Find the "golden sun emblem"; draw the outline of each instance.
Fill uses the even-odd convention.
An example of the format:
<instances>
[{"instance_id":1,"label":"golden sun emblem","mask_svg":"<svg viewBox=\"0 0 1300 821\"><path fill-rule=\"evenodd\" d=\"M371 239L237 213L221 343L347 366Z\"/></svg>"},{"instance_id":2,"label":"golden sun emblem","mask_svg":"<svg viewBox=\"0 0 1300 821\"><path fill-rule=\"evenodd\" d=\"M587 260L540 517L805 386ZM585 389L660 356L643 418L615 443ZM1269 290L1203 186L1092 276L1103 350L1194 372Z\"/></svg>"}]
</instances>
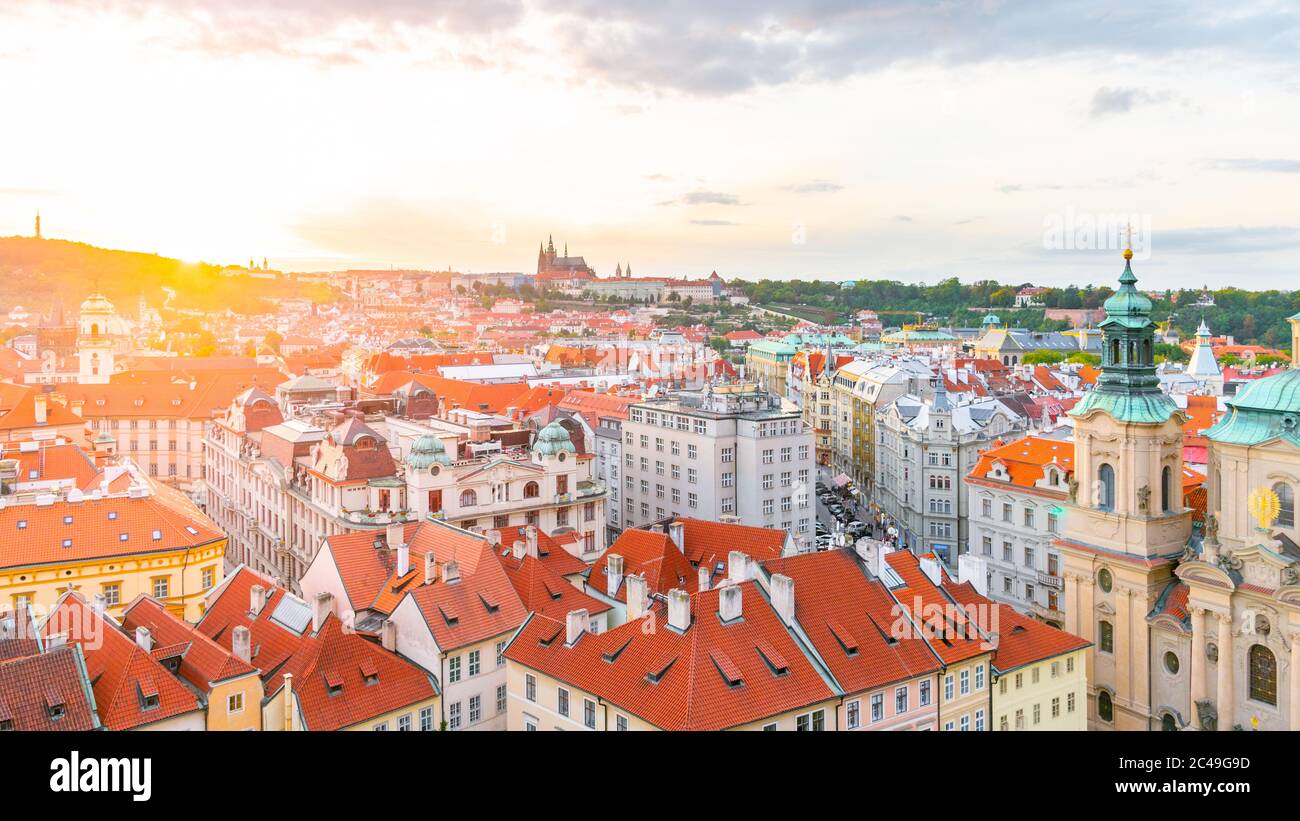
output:
<instances>
[{"instance_id":1,"label":"golden sun emblem","mask_svg":"<svg viewBox=\"0 0 1300 821\"><path fill-rule=\"evenodd\" d=\"M1280 512L1280 501L1278 496L1271 488L1257 488L1248 495L1248 510L1255 519L1260 530L1267 530L1277 518Z\"/></svg>"}]
</instances>

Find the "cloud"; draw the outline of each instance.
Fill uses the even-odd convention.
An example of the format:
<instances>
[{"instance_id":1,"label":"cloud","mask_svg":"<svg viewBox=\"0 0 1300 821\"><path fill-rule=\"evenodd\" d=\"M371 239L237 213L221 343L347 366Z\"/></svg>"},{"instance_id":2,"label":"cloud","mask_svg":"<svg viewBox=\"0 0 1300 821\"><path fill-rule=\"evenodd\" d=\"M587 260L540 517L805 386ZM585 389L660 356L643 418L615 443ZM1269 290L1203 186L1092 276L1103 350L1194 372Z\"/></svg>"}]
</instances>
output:
<instances>
[{"instance_id":1,"label":"cloud","mask_svg":"<svg viewBox=\"0 0 1300 821\"><path fill-rule=\"evenodd\" d=\"M1170 91L1151 92L1138 88L1120 88L1102 87L1097 90L1092 99L1089 115L1090 119L1098 119L1130 112L1134 107L1143 104L1160 104L1176 99Z\"/></svg>"},{"instance_id":2,"label":"cloud","mask_svg":"<svg viewBox=\"0 0 1300 821\"><path fill-rule=\"evenodd\" d=\"M1167 251L1196 254L1223 254L1268 252L1300 249L1300 226L1213 226L1183 229L1156 230L1152 232L1151 246L1154 254Z\"/></svg>"},{"instance_id":3,"label":"cloud","mask_svg":"<svg viewBox=\"0 0 1300 821\"><path fill-rule=\"evenodd\" d=\"M698 226L707 226L711 227L718 226L735 226L740 224L738 223L726 220L714 219L692 219L688 223Z\"/></svg>"},{"instance_id":4,"label":"cloud","mask_svg":"<svg viewBox=\"0 0 1300 821\"><path fill-rule=\"evenodd\" d=\"M785 186L784 190L796 193L829 193L844 190L844 186L829 180L821 179L816 179L809 182Z\"/></svg>"},{"instance_id":5,"label":"cloud","mask_svg":"<svg viewBox=\"0 0 1300 821\"><path fill-rule=\"evenodd\" d=\"M357 38L355 47L331 51L340 61L364 50L404 50L423 57L429 53L419 36L437 33L454 37L450 52L477 52L498 63L507 45L538 49L583 80L595 78L618 86L719 96L800 80L837 80L911 62L950 66L1096 55L1118 58L1213 57L1296 68L1300 9L1288 3L1260 3L1223 12L1222 4L1208 0L1153 0L1140 4L1110 0L1084 4L1068 0L1040 0L1034 3L970 2L917 3L911 0L738 0L705 4L680 0L432 0L285 0L272 4L248 0L117 0L113 7L138 14L161 12L193 21L195 35L214 49L279 51L287 56L315 53L308 39L352 31L359 23L377 39ZM100 10L104 4L88 0L56 0L79 11ZM536 30L547 32L539 44Z\"/></svg>"},{"instance_id":6,"label":"cloud","mask_svg":"<svg viewBox=\"0 0 1300 821\"><path fill-rule=\"evenodd\" d=\"M663 201L657 204L662 206L677 205L695 206L700 205L712 205L735 206L742 205L738 196L733 194L704 190L696 190L683 194L679 199Z\"/></svg>"},{"instance_id":7,"label":"cloud","mask_svg":"<svg viewBox=\"0 0 1300 821\"><path fill-rule=\"evenodd\" d=\"M1217 159L1209 161L1208 166L1215 170L1235 172L1275 173L1286 173L1291 174L1300 173L1300 160L1280 159L1234 158L1230 159Z\"/></svg>"},{"instance_id":8,"label":"cloud","mask_svg":"<svg viewBox=\"0 0 1300 821\"><path fill-rule=\"evenodd\" d=\"M667 182L672 180L672 177L664 174L652 174L645 177L646 180L656 182Z\"/></svg>"},{"instance_id":9,"label":"cloud","mask_svg":"<svg viewBox=\"0 0 1300 821\"><path fill-rule=\"evenodd\" d=\"M906 215L896 215L894 218L895 221L908 222L913 222L913 217Z\"/></svg>"}]
</instances>

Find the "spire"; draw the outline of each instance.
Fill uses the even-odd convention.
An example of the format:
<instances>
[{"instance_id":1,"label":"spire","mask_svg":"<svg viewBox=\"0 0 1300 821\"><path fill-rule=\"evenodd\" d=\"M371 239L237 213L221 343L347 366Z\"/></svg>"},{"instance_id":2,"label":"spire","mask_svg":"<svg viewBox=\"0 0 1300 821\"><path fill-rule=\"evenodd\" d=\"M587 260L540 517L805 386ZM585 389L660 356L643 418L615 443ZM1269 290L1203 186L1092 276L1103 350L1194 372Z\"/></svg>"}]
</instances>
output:
<instances>
[{"instance_id":1,"label":"spire","mask_svg":"<svg viewBox=\"0 0 1300 821\"><path fill-rule=\"evenodd\" d=\"M39 209L36 211L34 236L37 240L42 238L41 229L41 217L40 217Z\"/></svg>"}]
</instances>

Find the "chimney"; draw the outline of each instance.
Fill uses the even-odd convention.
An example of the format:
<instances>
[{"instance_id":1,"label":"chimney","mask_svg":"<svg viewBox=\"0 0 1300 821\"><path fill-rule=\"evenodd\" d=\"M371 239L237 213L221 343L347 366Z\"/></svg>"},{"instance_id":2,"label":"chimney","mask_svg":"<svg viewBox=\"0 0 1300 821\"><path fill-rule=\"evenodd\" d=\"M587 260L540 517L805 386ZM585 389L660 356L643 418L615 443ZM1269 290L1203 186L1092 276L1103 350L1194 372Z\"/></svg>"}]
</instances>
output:
<instances>
[{"instance_id":1,"label":"chimney","mask_svg":"<svg viewBox=\"0 0 1300 821\"><path fill-rule=\"evenodd\" d=\"M702 565L697 569L698 585L699 592L705 592L710 588L711 573L708 567Z\"/></svg>"},{"instance_id":2,"label":"chimney","mask_svg":"<svg viewBox=\"0 0 1300 821\"><path fill-rule=\"evenodd\" d=\"M437 579L437 570L436 557L433 550L429 550L424 556L424 584L433 584Z\"/></svg>"},{"instance_id":3,"label":"chimney","mask_svg":"<svg viewBox=\"0 0 1300 821\"><path fill-rule=\"evenodd\" d=\"M34 411L35 423L39 425L44 425L47 421L47 396L42 392L38 392L34 397Z\"/></svg>"},{"instance_id":4,"label":"chimney","mask_svg":"<svg viewBox=\"0 0 1300 821\"><path fill-rule=\"evenodd\" d=\"M249 607L251 615L257 616L265 605L266 599L266 593L265 588L260 585L253 585L250 589L250 605Z\"/></svg>"},{"instance_id":5,"label":"chimney","mask_svg":"<svg viewBox=\"0 0 1300 821\"><path fill-rule=\"evenodd\" d=\"M741 618L742 614L742 597L743 587L734 584L730 584L719 588L719 616L724 623Z\"/></svg>"},{"instance_id":6,"label":"chimney","mask_svg":"<svg viewBox=\"0 0 1300 821\"><path fill-rule=\"evenodd\" d=\"M588 623L588 611L584 608L568 612L566 616L566 645L571 646L575 643L585 631Z\"/></svg>"},{"instance_id":7,"label":"chimney","mask_svg":"<svg viewBox=\"0 0 1300 821\"><path fill-rule=\"evenodd\" d=\"M732 550L728 556L728 579L739 584L748 580L748 567L749 559L748 555L741 551L737 550Z\"/></svg>"},{"instance_id":8,"label":"chimney","mask_svg":"<svg viewBox=\"0 0 1300 821\"><path fill-rule=\"evenodd\" d=\"M780 574L773 574L770 579L771 588L771 599L773 607L787 627L793 626L795 619L794 579L790 577Z\"/></svg>"},{"instance_id":9,"label":"chimney","mask_svg":"<svg viewBox=\"0 0 1300 821\"><path fill-rule=\"evenodd\" d=\"M153 641L150 630L143 626L137 626L135 633L135 640L137 645L146 652L152 651Z\"/></svg>"},{"instance_id":10,"label":"chimney","mask_svg":"<svg viewBox=\"0 0 1300 821\"><path fill-rule=\"evenodd\" d=\"M680 522L674 521L668 525L668 534L680 552L684 553L685 549L684 544L684 524Z\"/></svg>"},{"instance_id":11,"label":"chimney","mask_svg":"<svg viewBox=\"0 0 1300 821\"><path fill-rule=\"evenodd\" d=\"M234 628L232 632L232 653L238 658L246 663L251 663L251 633L248 627L240 625Z\"/></svg>"},{"instance_id":12,"label":"chimney","mask_svg":"<svg viewBox=\"0 0 1300 821\"><path fill-rule=\"evenodd\" d=\"M689 629L691 621L690 596L684 589L672 589L668 597L668 623L670 627L683 632Z\"/></svg>"},{"instance_id":13,"label":"chimney","mask_svg":"<svg viewBox=\"0 0 1300 821\"><path fill-rule=\"evenodd\" d=\"M443 581L448 584L460 582L460 577L459 564L455 561L449 561L443 565Z\"/></svg>"},{"instance_id":14,"label":"chimney","mask_svg":"<svg viewBox=\"0 0 1300 821\"><path fill-rule=\"evenodd\" d=\"M284 716L283 731L292 731L293 727L293 711L294 703L292 681L293 677L291 673L284 673Z\"/></svg>"},{"instance_id":15,"label":"chimney","mask_svg":"<svg viewBox=\"0 0 1300 821\"><path fill-rule=\"evenodd\" d=\"M381 644L383 648L391 652L396 652L397 646L397 624L390 618L382 622L381 631Z\"/></svg>"},{"instance_id":16,"label":"chimney","mask_svg":"<svg viewBox=\"0 0 1300 821\"><path fill-rule=\"evenodd\" d=\"M513 542L512 551L512 555L515 560L522 560L526 554L526 543L522 540L517 540Z\"/></svg>"},{"instance_id":17,"label":"chimney","mask_svg":"<svg viewBox=\"0 0 1300 821\"><path fill-rule=\"evenodd\" d=\"M387 525L385 532L385 540L387 547L391 550L397 550L405 544L404 533L404 525L400 523L391 523Z\"/></svg>"},{"instance_id":18,"label":"chimney","mask_svg":"<svg viewBox=\"0 0 1300 821\"><path fill-rule=\"evenodd\" d=\"M606 577L606 595L611 598L615 597L618 589L623 579L624 569L624 561L621 555L612 553L607 556Z\"/></svg>"},{"instance_id":19,"label":"chimney","mask_svg":"<svg viewBox=\"0 0 1300 821\"><path fill-rule=\"evenodd\" d=\"M526 540L526 547L527 555L537 558L539 554L538 551L538 534L537 527L533 525L528 525L525 530Z\"/></svg>"},{"instance_id":20,"label":"chimney","mask_svg":"<svg viewBox=\"0 0 1300 821\"><path fill-rule=\"evenodd\" d=\"M105 615L107 606L105 593L96 593L93 599L92 605L94 612L102 617Z\"/></svg>"},{"instance_id":21,"label":"chimney","mask_svg":"<svg viewBox=\"0 0 1300 821\"><path fill-rule=\"evenodd\" d=\"M312 627L313 633L318 633L332 608L333 598L331 593L326 592L322 592L315 595L312 605Z\"/></svg>"},{"instance_id":22,"label":"chimney","mask_svg":"<svg viewBox=\"0 0 1300 821\"><path fill-rule=\"evenodd\" d=\"M987 563L983 557L968 553L959 555L958 562L958 573L959 581L963 583L970 582L980 595L987 596Z\"/></svg>"},{"instance_id":23,"label":"chimney","mask_svg":"<svg viewBox=\"0 0 1300 821\"><path fill-rule=\"evenodd\" d=\"M938 560L930 556L920 558L920 568L934 585L939 586L942 584L942 575Z\"/></svg>"},{"instance_id":24,"label":"chimney","mask_svg":"<svg viewBox=\"0 0 1300 821\"><path fill-rule=\"evenodd\" d=\"M632 621L639 618L645 614L648 608L647 585L644 575L631 575L627 577L627 621Z\"/></svg>"}]
</instances>

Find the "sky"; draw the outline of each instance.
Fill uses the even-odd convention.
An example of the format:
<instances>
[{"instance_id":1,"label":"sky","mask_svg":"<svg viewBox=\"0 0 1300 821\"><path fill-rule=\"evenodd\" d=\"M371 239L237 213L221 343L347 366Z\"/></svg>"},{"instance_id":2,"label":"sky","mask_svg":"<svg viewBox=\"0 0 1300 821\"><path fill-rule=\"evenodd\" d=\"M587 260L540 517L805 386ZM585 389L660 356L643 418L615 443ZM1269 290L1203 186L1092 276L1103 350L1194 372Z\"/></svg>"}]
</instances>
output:
<instances>
[{"instance_id":1,"label":"sky","mask_svg":"<svg viewBox=\"0 0 1300 821\"><path fill-rule=\"evenodd\" d=\"M1056 2L673 0L176 0L0 0L0 235L28 234L39 208L45 235L220 264L258 260L287 271L396 266L461 271L533 271L539 243L549 237L608 276L619 262L647 275L938 281L944 277L1049 285L1110 283L1122 268L1123 226L1132 231L1136 271L1146 286L1293 288L1300 279L1300 5L1284 2Z\"/></svg>"}]
</instances>

